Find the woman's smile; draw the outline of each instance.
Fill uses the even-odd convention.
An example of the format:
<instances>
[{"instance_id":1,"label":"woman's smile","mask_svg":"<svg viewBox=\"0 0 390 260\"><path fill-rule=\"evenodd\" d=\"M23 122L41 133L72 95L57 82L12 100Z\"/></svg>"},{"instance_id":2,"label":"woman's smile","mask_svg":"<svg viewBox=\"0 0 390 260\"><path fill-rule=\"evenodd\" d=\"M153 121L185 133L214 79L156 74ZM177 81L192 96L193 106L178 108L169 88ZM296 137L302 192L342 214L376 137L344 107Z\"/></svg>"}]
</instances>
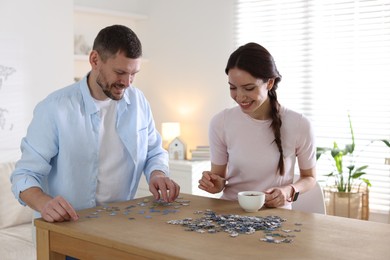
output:
<instances>
[{"instance_id":1,"label":"woman's smile","mask_svg":"<svg viewBox=\"0 0 390 260\"><path fill-rule=\"evenodd\" d=\"M248 102L240 102L238 103L241 108L245 110L249 109L253 103L255 101L252 101Z\"/></svg>"}]
</instances>

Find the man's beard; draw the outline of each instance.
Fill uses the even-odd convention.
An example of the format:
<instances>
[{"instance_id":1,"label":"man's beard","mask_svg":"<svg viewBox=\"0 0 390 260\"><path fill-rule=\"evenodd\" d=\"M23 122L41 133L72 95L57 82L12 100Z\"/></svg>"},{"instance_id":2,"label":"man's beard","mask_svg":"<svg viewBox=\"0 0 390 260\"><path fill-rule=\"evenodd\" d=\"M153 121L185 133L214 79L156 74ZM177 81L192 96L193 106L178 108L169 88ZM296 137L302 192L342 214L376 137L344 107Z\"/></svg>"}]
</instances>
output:
<instances>
[{"instance_id":1,"label":"man's beard","mask_svg":"<svg viewBox=\"0 0 390 260\"><path fill-rule=\"evenodd\" d=\"M115 88L115 86L111 85L111 88L110 87L108 84L104 84L100 81L100 77L98 76L96 80L96 83L99 85L106 96L113 100L118 100L122 99L123 95L119 97L120 98L114 96L111 92L111 91L109 90L113 88Z\"/></svg>"}]
</instances>

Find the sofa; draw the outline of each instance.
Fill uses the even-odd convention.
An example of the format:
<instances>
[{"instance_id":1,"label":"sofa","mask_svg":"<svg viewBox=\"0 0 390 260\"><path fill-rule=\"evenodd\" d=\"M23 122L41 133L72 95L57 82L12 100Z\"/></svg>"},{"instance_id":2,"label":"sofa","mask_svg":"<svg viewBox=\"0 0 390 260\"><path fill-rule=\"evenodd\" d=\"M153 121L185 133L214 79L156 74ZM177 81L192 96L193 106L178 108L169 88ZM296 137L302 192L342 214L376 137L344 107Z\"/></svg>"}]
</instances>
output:
<instances>
[{"instance_id":1,"label":"sofa","mask_svg":"<svg viewBox=\"0 0 390 260\"><path fill-rule=\"evenodd\" d=\"M29 207L25 207L19 204L19 203L15 198L11 190L10 176L15 167L15 162L1 162L0 165L0 259L7 260L36 260L36 249L33 242L32 227L33 212Z\"/></svg>"}]
</instances>

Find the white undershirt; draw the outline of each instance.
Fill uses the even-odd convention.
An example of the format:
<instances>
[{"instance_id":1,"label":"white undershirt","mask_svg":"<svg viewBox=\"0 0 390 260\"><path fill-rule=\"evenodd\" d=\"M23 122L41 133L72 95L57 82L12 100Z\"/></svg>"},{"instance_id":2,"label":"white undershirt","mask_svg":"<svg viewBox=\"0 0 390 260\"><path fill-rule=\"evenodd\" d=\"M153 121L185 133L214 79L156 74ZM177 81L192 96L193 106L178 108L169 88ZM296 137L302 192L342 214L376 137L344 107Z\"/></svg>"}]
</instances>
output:
<instances>
[{"instance_id":1,"label":"white undershirt","mask_svg":"<svg viewBox=\"0 0 390 260\"><path fill-rule=\"evenodd\" d=\"M102 101L94 100L100 109L101 121L99 135L99 166L97 182L96 197L96 201L97 205L101 205L107 203L126 199L129 191L130 175L128 171L129 168L127 164L129 160L129 155L118 135L115 127L117 114L116 109L117 101L110 99Z\"/></svg>"}]
</instances>

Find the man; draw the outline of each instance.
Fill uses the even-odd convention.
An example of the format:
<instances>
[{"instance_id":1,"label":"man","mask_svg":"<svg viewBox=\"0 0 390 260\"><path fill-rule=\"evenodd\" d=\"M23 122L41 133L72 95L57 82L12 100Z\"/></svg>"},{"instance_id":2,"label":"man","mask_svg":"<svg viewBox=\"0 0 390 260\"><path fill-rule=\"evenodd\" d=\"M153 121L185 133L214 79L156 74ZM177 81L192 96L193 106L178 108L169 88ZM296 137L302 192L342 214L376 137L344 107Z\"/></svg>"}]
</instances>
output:
<instances>
[{"instance_id":1,"label":"man","mask_svg":"<svg viewBox=\"0 0 390 260\"><path fill-rule=\"evenodd\" d=\"M143 171L149 184L149 189L156 200L161 198L168 202L174 201L179 194L180 187L168 177L168 156L161 144L161 138L155 128L153 117L148 103L141 91L131 85L140 68L142 49L139 39L131 29L121 25L114 25L102 29L96 37L89 59L91 70L82 80L51 94L35 107L33 119L21 144L22 155L11 177L12 191L21 204L27 205L39 213L48 222L58 222L78 219L76 210L92 207L106 203L131 199L134 197Z\"/></svg>"}]
</instances>

